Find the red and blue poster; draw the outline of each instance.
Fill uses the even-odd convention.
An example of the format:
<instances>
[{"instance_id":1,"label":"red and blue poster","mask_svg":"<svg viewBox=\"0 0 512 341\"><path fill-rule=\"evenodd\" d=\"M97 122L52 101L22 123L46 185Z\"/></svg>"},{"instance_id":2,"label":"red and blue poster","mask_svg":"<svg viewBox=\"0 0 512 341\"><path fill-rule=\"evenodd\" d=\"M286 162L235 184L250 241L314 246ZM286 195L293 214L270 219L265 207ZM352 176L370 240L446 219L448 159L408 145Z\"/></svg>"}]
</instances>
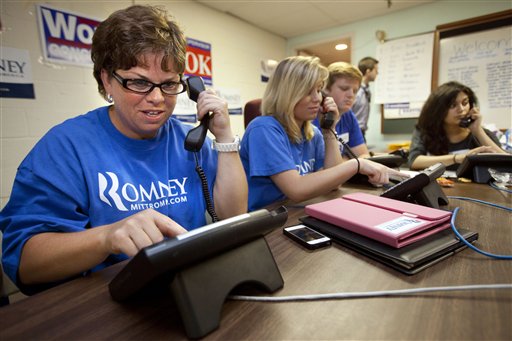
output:
<instances>
[{"instance_id":1,"label":"red and blue poster","mask_svg":"<svg viewBox=\"0 0 512 341\"><path fill-rule=\"evenodd\" d=\"M185 76L201 76L203 79L205 84L211 86L213 85L212 80L212 71L211 48L211 44L197 40L189 38L187 38L186 61L186 65Z\"/></svg>"},{"instance_id":2,"label":"red and blue poster","mask_svg":"<svg viewBox=\"0 0 512 341\"><path fill-rule=\"evenodd\" d=\"M55 8L45 5L37 5L37 10L44 60L51 62L84 66L92 66L91 53L92 38L95 30L101 21L64 10Z\"/></svg>"}]
</instances>

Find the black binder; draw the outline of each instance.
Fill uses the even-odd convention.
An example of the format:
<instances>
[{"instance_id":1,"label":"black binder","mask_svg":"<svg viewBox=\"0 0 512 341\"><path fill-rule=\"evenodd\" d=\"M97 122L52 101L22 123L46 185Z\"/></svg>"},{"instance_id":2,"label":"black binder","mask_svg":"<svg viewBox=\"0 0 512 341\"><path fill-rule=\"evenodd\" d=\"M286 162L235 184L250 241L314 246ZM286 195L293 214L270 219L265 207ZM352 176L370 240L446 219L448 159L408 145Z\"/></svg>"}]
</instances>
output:
<instances>
[{"instance_id":1,"label":"black binder","mask_svg":"<svg viewBox=\"0 0 512 341\"><path fill-rule=\"evenodd\" d=\"M393 268L407 275L413 275L445 259L466 248L465 244L457 238L451 229L446 229L413 243L398 249L317 219L309 216L298 219L304 224L324 234L329 237L335 242ZM478 239L478 233L463 229L457 229L460 233L467 241L472 243Z\"/></svg>"}]
</instances>

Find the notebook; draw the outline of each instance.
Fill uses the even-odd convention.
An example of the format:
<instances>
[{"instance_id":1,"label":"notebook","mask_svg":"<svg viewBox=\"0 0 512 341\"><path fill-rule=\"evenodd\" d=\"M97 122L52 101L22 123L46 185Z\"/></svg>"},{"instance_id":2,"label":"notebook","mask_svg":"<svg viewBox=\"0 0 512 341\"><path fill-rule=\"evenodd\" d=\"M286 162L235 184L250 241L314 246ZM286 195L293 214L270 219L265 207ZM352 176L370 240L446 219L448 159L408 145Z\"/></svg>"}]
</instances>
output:
<instances>
[{"instance_id":1,"label":"notebook","mask_svg":"<svg viewBox=\"0 0 512 341\"><path fill-rule=\"evenodd\" d=\"M312 217L302 217L299 220L306 225L331 238L334 242L353 250L408 275L413 275L445 259L466 248L466 245L458 239L450 229L446 229L422 239L412 244L399 248L395 248L363 236ZM468 230L460 228L458 231L467 241L472 243L478 239L478 234Z\"/></svg>"},{"instance_id":2,"label":"notebook","mask_svg":"<svg viewBox=\"0 0 512 341\"><path fill-rule=\"evenodd\" d=\"M305 213L310 216L348 230L397 248L403 247L450 227L451 212L365 193L351 193L343 197L305 206Z\"/></svg>"}]
</instances>

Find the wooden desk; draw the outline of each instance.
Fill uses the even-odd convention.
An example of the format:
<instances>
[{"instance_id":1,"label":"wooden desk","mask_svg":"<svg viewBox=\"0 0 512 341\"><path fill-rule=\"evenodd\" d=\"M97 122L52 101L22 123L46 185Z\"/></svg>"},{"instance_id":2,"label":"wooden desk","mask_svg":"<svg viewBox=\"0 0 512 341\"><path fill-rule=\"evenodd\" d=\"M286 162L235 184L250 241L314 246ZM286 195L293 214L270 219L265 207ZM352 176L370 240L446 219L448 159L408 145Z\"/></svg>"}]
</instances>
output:
<instances>
[{"instance_id":1,"label":"wooden desk","mask_svg":"<svg viewBox=\"0 0 512 341\"><path fill-rule=\"evenodd\" d=\"M512 291L482 291L429 293L411 297L378 298L286 303L270 303L227 301L223 308L220 328L208 335L205 339L260 339L290 339L445 340L512 340ZM176 308L168 295L121 304L113 301L108 292L108 283L122 267L121 263L87 277L73 281L0 309L0 340L37 339L93 340L106 339L168 340L185 339L186 335ZM471 250L466 250L414 276L407 276L347 249L337 246L312 252L302 249L282 235L281 229L277 229L266 237L284 279L284 288L274 294L279 296L321 293L385 290L454 285L512 283L512 261L491 260ZM479 232L478 247L494 253L511 254L511 212L470 202L451 199L450 206L462 207L456 220L459 227L466 227ZM471 184L458 184L453 188L444 190L448 196L466 196L510 206L512 196L485 185ZM316 201L332 198L354 191L381 192L365 187L354 186L336 191ZM303 212L302 208L290 205L287 225L295 224Z\"/></svg>"}]
</instances>

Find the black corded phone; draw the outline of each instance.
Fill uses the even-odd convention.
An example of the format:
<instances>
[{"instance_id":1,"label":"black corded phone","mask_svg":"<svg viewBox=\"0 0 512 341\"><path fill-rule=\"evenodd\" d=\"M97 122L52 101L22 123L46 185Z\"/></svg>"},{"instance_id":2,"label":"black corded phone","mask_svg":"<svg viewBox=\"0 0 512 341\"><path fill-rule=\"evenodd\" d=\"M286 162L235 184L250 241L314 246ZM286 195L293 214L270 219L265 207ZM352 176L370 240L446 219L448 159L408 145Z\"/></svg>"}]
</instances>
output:
<instances>
[{"instance_id":1,"label":"black corded phone","mask_svg":"<svg viewBox=\"0 0 512 341\"><path fill-rule=\"evenodd\" d=\"M321 128L324 129L331 129L331 128L334 123L334 119L335 115L334 112L330 111L329 112L325 112L324 115L323 119L321 123ZM321 106L323 106L324 102L324 101L327 96L323 91L322 93L322 97Z\"/></svg>"},{"instance_id":2,"label":"black corded phone","mask_svg":"<svg viewBox=\"0 0 512 341\"><path fill-rule=\"evenodd\" d=\"M457 169L456 172L457 177L462 177L471 179L477 183L488 183L492 178L488 170L490 168L503 172L512 172L512 154L485 153L481 153L479 154L467 155L462 163Z\"/></svg>"},{"instance_id":3,"label":"black corded phone","mask_svg":"<svg viewBox=\"0 0 512 341\"><path fill-rule=\"evenodd\" d=\"M206 175L199 163L198 157L198 153L201 149L204 143L209 126L210 114L206 113L201 120L200 124L197 127L193 128L188 132L184 142L184 147L185 149L194 153L196 168L195 168L201 181L203 194L205 201L207 211L211 217L213 222L217 222L219 219L215 211L209 191ZM200 76L191 76L186 80L187 86L187 93L190 99L196 102L200 93L205 90L204 82Z\"/></svg>"},{"instance_id":4,"label":"black corded phone","mask_svg":"<svg viewBox=\"0 0 512 341\"><path fill-rule=\"evenodd\" d=\"M459 126L465 128L469 127L469 125L474 121L469 115L467 116L462 118L460 122L459 121Z\"/></svg>"},{"instance_id":5,"label":"black corded phone","mask_svg":"<svg viewBox=\"0 0 512 341\"><path fill-rule=\"evenodd\" d=\"M207 112L202 118L199 125L189 131L185 139L184 145L186 150L194 152L198 152L200 150L204 143L208 129L210 116ZM205 87L202 78L199 76L192 76L186 79L187 87L187 91L189 98L195 102L197 102L200 93L205 90Z\"/></svg>"},{"instance_id":6,"label":"black corded phone","mask_svg":"<svg viewBox=\"0 0 512 341\"><path fill-rule=\"evenodd\" d=\"M448 199L437 182L436 179L442 175L446 168L442 163L437 163L425 169L418 174L408 179L404 180L383 192L380 196L413 203L435 208L440 208L440 205L448 205Z\"/></svg>"},{"instance_id":7,"label":"black corded phone","mask_svg":"<svg viewBox=\"0 0 512 341\"><path fill-rule=\"evenodd\" d=\"M474 118L473 120L468 112L468 115L467 115L460 120L459 125L461 127L465 128L469 127L469 126L474 120ZM473 109L474 105L474 103L470 102L470 111Z\"/></svg>"}]
</instances>

